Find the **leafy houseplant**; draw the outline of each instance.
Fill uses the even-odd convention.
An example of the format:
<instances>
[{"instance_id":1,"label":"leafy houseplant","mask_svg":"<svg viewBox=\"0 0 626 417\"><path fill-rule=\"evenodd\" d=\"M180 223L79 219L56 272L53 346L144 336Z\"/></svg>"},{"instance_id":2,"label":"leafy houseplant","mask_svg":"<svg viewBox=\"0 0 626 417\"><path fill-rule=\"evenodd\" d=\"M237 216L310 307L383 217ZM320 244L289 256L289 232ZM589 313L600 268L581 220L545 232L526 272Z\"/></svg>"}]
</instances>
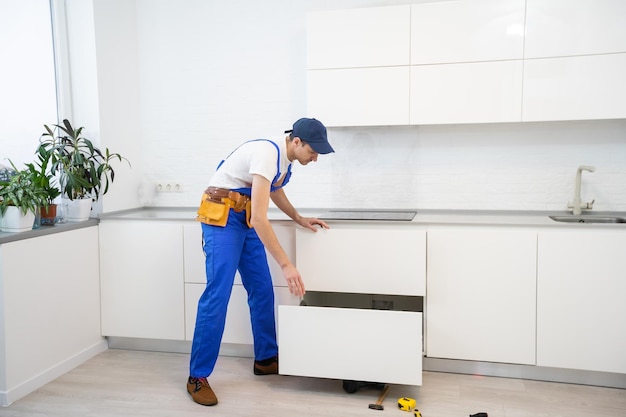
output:
<instances>
[{"instance_id":1,"label":"leafy houseplant","mask_svg":"<svg viewBox=\"0 0 626 417\"><path fill-rule=\"evenodd\" d=\"M57 186L53 184L53 178L48 169L48 165L50 161L50 154L44 149L38 148L37 154L38 160L37 164L31 163L26 164L27 169L30 171L33 183L38 187L44 190L46 198L47 205L40 208L41 217L43 225L52 225L55 223L56 215L56 208L55 199L61 195L61 193Z\"/></svg>"},{"instance_id":2,"label":"leafy houseplant","mask_svg":"<svg viewBox=\"0 0 626 417\"><path fill-rule=\"evenodd\" d=\"M33 181L33 176L29 168L18 171L12 161L11 164L16 172L9 180L0 182L0 214L2 217L2 227L3 231L22 231L31 229L35 219L35 214L40 207L48 207L48 202L45 190ZM17 225L8 224L14 220L21 223Z\"/></svg>"},{"instance_id":3,"label":"leafy houseplant","mask_svg":"<svg viewBox=\"0 0 626 417\"><path fill-rule=\"evenodd\" d=\"M50 173L54 175L59 174L60 187L63 197L72 200L88 199L90 209L91 201L95 201L108 192L110 184L114 181L115 173L111 162L117 159L118 161L127 160L118 153L111 153L108 148L102 151L94 145L92 141L82 135L84 127L74 128L68 120L64 119L62 124L51 127L44 125L45 131L36 153L49 159L50 167ZM87 212L87 216L74 219L72 215L67 216L68 220L85 220L89 217Z\"/></svg>"},{"instance_id":4,"label":"leafy houseplant","mask_svg":"<svg viewBox=\"0 0 626 417\"><path fill-rule=\"evenodd\" d=\"M68 120L64 119L62 125L53 125L59 131L58 136L49 126L44 125L46 131L43 135L46 139L42 140L37 152L49 155L51 164L49 169L53 175L58 172L60 176L61 190L64 196L71 200L90 197L96 200L108 192L109 184L113 182L115 175L111 162L116 159L120 161L127 160L118 153L111 153L107 147L103 152L88 139L82 136L83 127L73 128Z\"/></svg>"}]
</instances>

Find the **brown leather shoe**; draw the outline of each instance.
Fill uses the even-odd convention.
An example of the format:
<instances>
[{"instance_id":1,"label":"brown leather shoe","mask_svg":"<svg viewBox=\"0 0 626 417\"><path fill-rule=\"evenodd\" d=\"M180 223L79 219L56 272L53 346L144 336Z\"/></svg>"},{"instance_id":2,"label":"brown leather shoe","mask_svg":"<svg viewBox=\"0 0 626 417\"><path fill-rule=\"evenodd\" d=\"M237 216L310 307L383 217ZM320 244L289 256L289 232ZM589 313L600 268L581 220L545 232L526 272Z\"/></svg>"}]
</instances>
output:
<instances>
[{"instance_id":1,"label":"brown leather shoe","mask_svg":"<svg viewBox=\"0 0 626 417\"><path fill-rule=\"evenodd\" d=\"M259 361L255 360L253 369L255 375L265 375L278 374L278 357L276 356L265 360Z\"/></svg>"},{"instance_id":2,"label":"brown leather shoe","mask_svg":"<svg viewBox=\"0 0 626 417\"><path fill-rule=\"evenodd\" d=\"M206 378L197 378L189 377L187 384L187 389L193 400L197 403L202 405L209 406L215 405L219 402L214 392L211 388Z\"/></svg>"}]
</instances>

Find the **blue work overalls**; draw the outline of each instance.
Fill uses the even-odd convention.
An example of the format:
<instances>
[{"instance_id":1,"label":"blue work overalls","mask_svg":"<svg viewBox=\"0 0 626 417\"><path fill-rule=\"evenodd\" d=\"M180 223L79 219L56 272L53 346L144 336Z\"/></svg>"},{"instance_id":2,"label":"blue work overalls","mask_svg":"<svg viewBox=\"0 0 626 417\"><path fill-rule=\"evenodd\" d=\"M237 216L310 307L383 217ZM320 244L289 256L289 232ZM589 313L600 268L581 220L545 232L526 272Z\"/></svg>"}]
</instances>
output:
<instances>
[{"instance_id":1,"label":"blue work overalls","mask_svg":"<svg viewBox=\"0 0 626 417\"><path fill-rule=\"evenodd\" d=\"M203 248L206 259L206 288L199 300L190 362L190 377L207 377L212 373L217 360L225 324L227 310L236 271L239 271L243 285L247 292L253 335L255 360L265 360L278 355L274 309L274 295L271 277L264 246L253 228L249 228L246 221L246 211L237 212L230 210L226 226L222 227L201 223L203 234ZM272 181L271 190L272 192L286 185L291 175L291 164L280 186L275 185L282 175L280 171L280 150L277 144L268 140L278 150L277 174ZM233 190L251 196L251 188L242 188Z\"/></svg>"}]
</instances>

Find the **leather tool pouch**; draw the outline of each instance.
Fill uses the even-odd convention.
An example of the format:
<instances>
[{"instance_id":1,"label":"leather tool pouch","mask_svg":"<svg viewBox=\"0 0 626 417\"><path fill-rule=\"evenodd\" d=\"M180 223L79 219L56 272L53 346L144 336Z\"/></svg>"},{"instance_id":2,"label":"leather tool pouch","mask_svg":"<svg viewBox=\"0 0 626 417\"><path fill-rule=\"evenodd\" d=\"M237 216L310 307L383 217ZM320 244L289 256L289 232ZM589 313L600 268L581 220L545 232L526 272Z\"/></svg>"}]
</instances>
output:
<instances>
[{"instance_id":1,"label":"leather tool pouch","mask_svg":"<svg viewBox=\"0 0 626 417\"><path fill-rule=\"evenodd\" d=\"M230 209L230 199L223 199L222 202L218 202L211 200L209 194L204 194L199 208L197 214L197 220L206 224L224 227L227 222Z\"/></svg>"},{"instance_id":2,"label":"leather tool pouch","mask_svg":"<svg viewBox=\"0 0 626 417\"><path fill-rule=\"evenodd\" d=\"M251 215L251 201L248 200L246 203L245 209L246 213L246 222L249 228L252 228L251 221L250 223Z\"/></svg>"}]
</instances>

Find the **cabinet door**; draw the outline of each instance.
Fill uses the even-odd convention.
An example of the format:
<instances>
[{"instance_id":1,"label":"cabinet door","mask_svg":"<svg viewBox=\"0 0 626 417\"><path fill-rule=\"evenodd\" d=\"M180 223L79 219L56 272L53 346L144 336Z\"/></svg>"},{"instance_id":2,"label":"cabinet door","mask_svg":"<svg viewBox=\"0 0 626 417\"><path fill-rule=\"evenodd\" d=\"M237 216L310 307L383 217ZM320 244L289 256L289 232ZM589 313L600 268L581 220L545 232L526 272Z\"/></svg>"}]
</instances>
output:
<instances>
[{"instance_id":1,"label":"cabinet door","mask_svg":"<svg viewBox=\"0 0 626 417\"><path fill-rule=\"evenodd\" d=\"M525 0L484 0L434 2L411 5L411 65L422 64L468 62L519 59L523 58Z\"/></svg>"},{"instance_id":2,"label":"cabinet door","mask_svg":"<svg viewBox=\"0 0 626 417\"><path fill-rule=\"evenodd\" d=\"M626 258L623 253L626 246L626 231L601 231L597 230L579 231L552 231L540 232L538 244L537 365L543 366L619 373L626 374L626 338L624 334L624 324L626 317L626 304L623 299L626 292Z\"/></svg>"},{"instance_id":3,"label":"cabinet door","mask_svg":"<svg viewBox=\"0 0 626 417\"><path fill-rule=\"evenodd\" d=\"M364 225L356 226L333 224L331 229L320 229L316 233L303 229L296 229L297 267L302 275L307 291L320 291L352 293L403 295L420 296L425 295L426 247L426 231L410 226L406 227Z\"/></svg>"},{"instance_id":4,"label":"cabinet door","mask_svg":"<svg viewBox=\"0 0 626 417\"><path fill-rule=\"evenodd\" d=\"M279 341L280 373L284 375L293 375L411 385L421 385L422 377L422 314L416 312L369 310L343 308L279 306Z\"/></svg>"},{"instance_id":5,"label":"cabinet door","mask_svg":"<svg viewBox=\"0 0 626 417\"><path fill-rule=\"evenodd\" d=\"M221 343L245 344L252 345L253 341L249 310L247 302L247 293L242 285L234 285L229 304L227 314L224 334ZM186 340L193 340L198 301L205 288L205 284L185 284L185 336ZM278 305L298 305L300 301L298 297L291 295L286 287L274 287L275 303L275 313L277 315Z\"/></svg>"},{"instance_id":6,"label":"cabinet door","mask_svg":"<svg viewBox=\"0 0 626 417\"><path fill-rule=\"evenodd\" d=\"M626 53L616 54L543 59L524 60L523 121L602 119L622 118L626 116Z\"/></svg>"},{"instance_id":7,"label":"cabinet door","mask_svg":"<svg viewBox=\"0 0 626 417\"><path fill-rule=\"evenodd\" d=\"M179 340L184 340L184 292L183 269L183 233L181 224L163 222L127 221L107 221L99 223L100 239L100 261L102 312L102 335L110 336Z\"/></svg>"},{"instance_id":8,"label":"cabinet door","mask_svg":"<svg viewBox=\"0 0 626 417\"><path fill-rule=\"evenodd\" d=\"M411 66L410 120L411 124L479 123L504 122L521 121L523 60L456 64Z\"/></svg>"},{"instance_id":9,"label":"cabinet door","mask_svg":"<svg viewBox=\"0 0 626 417\"><path fill-rule=\"evenodd\" d=\"M183 225L184 235L184 260L185 282L190 283L206 283L205 259L202 247L202 231L200 223L192 223ZM292 222L272 221L272 227L282 247L290 259L295 260L295 227ZM267 252L268 263L272 277L274 287L287 287L287 285L280 267L269 253ZM235 279L235 284L241 284L241 278L237 271Z\"/></svg>"},{"instance_id":10,"label":"cabinet door","mask_svg":"<svg viewBox=\"0 0 626 417\"><path fill-rule=\"evenodd\" d=\"M536 250L536 233L512 229L479 229L444 229L428 231L428 268L426 310L426 355L430 357L524 364L535 364Z\"/></svg>"},{"instance_id":11,"label":"cabinet door","mask_svg":"<svg viewBox=\"0 0 626 417\"><path fill-rule=\"evenodd\" d=\"M388 7L367 8L346 10L314 12L308 14L307 43L308 69L318 69L409 65L410 17L410 6L392 6Z\"/></svg>"},{"instance_id":12,"label":"cabinet door","mask_svg":"<svg viewBox=\"0 0 626 417\"><path fill-rule=\"evenodd\" d=\"M403 67L389 67L325 70L308 70L308 113L315 115L327 126L364 126L387 125L406 125L409 121L409 66Z\"/></svg>"},{"instance_id":13,"label":"cabinet door","mask_svg":"<svg viewBox=\"0 0 626 417\"><path fill-rule=\"evenodd\" d=\"M585 55L622 52L626 52L626 3L622 0L527 0L525 51L525 58L534 58Z\"/></svg>"}]
</instances>

